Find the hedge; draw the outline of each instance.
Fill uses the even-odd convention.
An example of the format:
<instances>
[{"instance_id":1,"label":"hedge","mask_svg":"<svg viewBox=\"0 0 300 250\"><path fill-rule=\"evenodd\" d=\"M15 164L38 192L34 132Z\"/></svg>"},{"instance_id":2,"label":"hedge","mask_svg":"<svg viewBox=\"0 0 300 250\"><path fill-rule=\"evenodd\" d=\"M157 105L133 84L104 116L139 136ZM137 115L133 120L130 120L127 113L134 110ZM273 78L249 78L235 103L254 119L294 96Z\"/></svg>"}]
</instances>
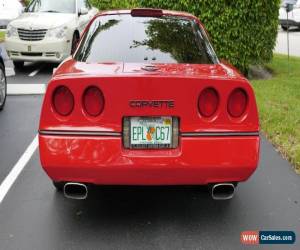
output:
<instances>
[{"instance_id":1,"label":"hedge","mask_svg":"<svg viewBox=\"0 0 300 250\"><path fill-rule=\"evenodd\" d=\"M209 33L215 49L219 57L228 61L246 74L250 65L258 65L271 61L276 41L278 26L278 17L280 0L220 0L216 1L208 0L90 0L92 4L102 10L119 8L146 7L169 9L189 12L199 17L201 21L205 26Z\"/></svg>"}]
</instances>

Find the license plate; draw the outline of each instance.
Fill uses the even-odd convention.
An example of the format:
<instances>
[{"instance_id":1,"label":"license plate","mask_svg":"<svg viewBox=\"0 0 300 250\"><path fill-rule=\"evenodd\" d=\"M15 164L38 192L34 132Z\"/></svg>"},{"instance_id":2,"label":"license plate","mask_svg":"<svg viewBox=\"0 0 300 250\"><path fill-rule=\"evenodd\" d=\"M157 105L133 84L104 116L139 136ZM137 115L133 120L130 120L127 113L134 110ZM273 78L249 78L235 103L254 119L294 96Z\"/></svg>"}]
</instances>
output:
<instances>
[{"instance_id":1,"label":"license plate","mask_svg":"<svg viewBox=\"0 0 300 250\"><path fill-rule=\"evenodd\" d=\"M128 143L129 148L143 149L159 148L172 148L177 147L178 142L178 126L177 119L170 117L132 117L127 119L128 123L127 126L129 127L128 136L130 137L125 139Z\"/></svg>"}]
</instances>

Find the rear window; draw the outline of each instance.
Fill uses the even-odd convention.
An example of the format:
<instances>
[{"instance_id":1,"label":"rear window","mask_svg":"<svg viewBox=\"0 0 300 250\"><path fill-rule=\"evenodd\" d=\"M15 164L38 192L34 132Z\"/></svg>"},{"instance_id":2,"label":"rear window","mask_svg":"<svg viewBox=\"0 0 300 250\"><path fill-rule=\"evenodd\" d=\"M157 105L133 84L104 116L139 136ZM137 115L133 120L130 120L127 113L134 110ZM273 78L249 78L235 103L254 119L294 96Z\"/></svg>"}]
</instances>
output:
<instances>
[{"instance_id":1,"label":"rear window","mask_svg":"<svg viewBox=\"0 0 300 250\"><path fill-rule=\"evenodd\" d=\"M177 63L200 64L212 64L217 60L205 34L195 22L189 19L174 17L163 17L159 18L149 17L133 17L130 15L108 15L98 17L93 23L86 34L75 56L76 60L90 63L113 62L144 63Z\"/></svg>"}]
</instances>

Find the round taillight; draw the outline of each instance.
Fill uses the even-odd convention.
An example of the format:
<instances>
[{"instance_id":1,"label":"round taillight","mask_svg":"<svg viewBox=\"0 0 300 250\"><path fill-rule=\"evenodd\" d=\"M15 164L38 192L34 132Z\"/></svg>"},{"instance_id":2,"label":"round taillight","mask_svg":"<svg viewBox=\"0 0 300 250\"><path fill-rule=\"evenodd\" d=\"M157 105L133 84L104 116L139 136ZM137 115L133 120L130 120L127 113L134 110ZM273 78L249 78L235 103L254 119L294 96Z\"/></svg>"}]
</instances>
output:
<instances>
[{"instance_id":1,"label":"round taillight","mask_svg":"<svg viewBox=\"0 0 300 250\"><path fill-rule=\"evenodd\" d=\"M218 108L219 104L219 96L216 90L212 88L208 88L204 90L203 90L200 95L199 97L198 104L199 111L202 116L208 118L214 115Z\"/></svg>"},{"instance_id":2,"label":"round taillight","mask_svg":"<svg viewBox=\"0 0 300 250\"><path fill-rule=\"evenodd\" d=\"M230 95L228 101L228 112L230 115L231 116L235 118L241 117L245 112L247 107L248 100L248 96L244 89L237 88L239 89L235 89Z\"/></svg>"},{"instance_id":3,"label":"round taillight","mask_svg":"<svg viewBox=\"0 0 300 250\"><path fill-rule=\"evenodd\" d=\"M53 93L52 100L54 110L55 110L59 115L66 116L70 115L73 110L74 106L74 99L73 95L70 90L67 87L63 86L58 86Z\"/></svg>"},{"instance_id":4,"label":"round taillight","mask_svg":"<svg viewBox=\"0 0 300 250\"><path fill-rule=\"evenodd\" d=\"M100 89L94 86L90 86L92 87L87 88L84 93L83 96L83 107L86 113L91 116L95 117L101 114L104 108L104 97Z\"/></svg>"}]
</instances>

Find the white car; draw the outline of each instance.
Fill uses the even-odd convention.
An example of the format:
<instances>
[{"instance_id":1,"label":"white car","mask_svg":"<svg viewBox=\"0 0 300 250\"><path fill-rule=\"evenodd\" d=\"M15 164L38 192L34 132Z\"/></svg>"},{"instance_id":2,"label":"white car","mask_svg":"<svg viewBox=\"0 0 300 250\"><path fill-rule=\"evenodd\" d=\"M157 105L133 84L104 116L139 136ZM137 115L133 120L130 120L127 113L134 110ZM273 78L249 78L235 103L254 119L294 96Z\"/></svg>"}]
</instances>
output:
<instances>
[{"instance_id":1,"label":"white car","mask_svg":"<svg viewBox=\"0 0 300 250\"><path fill-rule=\"evenodd\" d=\"M5 44L8 55L14 63L16 67L22 67L25 61L37 61L54 62L58 63L62 61L75 51L81 33L92 18L98 13L98 9L91 6L87 0L33 0L26 9L24 13L17 19L8 24Z\"/></svg>"},{"instance_id":2,"label":"white car","mask_svg":"<svg viewBox=\"0 0 300 250\"><path fill-rule=\"evenodd\" d=\"M289 1L284 1L280 8L279 14L279 18L280 24L283 30L287 30L290 27L299 27L300 29L300 0L293 1L287 2ZM286 3L290 3L293 4L293 10L291 11L287 14L286 7Z\"/></svg>"},{"instance_id":3,"label":"white car","mask_svg":"<svg viewBox=\"0 0 300 250\"><path fill-rule=\"evenodd\" d=\"M0 0L0 28L1 30L5 30L6 29L8 24L13 20L19 17L21 14L24 8L21 3L17 0Z\"/></svg>"}]
</instances>

